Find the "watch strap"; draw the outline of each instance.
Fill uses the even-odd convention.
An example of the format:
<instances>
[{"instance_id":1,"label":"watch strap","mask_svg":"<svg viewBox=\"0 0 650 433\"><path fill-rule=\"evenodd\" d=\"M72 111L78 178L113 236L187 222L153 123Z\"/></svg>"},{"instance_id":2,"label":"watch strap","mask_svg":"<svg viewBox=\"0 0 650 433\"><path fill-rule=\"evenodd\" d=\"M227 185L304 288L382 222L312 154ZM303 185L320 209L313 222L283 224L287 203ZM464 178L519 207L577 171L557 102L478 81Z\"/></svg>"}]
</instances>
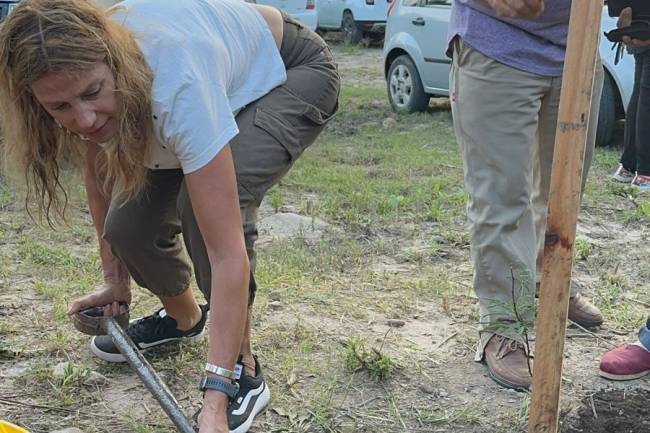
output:
<instances>
[{"instance_id":1,"label":"watch strap","mask_svg":"<svg viewBox=\"0 0 650 433\"><path fill-rule=\"evenodd\" d=\"M228 382L222 379L206 376L200 381L199 389L204 392L207 390L215 390L226 394L232 401L239 392L239 387L237 383Z\"/></svg>"}]
</instances>

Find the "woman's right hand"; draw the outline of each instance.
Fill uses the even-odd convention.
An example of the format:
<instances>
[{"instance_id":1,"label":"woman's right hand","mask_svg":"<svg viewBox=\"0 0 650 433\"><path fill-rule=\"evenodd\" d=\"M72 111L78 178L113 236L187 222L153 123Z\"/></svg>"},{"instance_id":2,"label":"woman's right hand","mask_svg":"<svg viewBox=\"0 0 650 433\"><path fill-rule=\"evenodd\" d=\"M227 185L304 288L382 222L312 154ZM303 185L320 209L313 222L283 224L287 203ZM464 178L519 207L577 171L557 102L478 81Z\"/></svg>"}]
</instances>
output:
<instances>
[{"instance_id":1,"label":"woman's right hand","mask_svg":"<svg viewBox=\"0 0 650 433\"><path fill-rule=\"evenodd\" d=\"M67 312L68 316L78 313L79 311L94 307L104 306L104 315L109 316L115 316L123 312L123 306L120 306L120 302L124 302L130 305L131 299L131 290L128 284L112 282L106 281L92 293L77 299L72 302Z\"/></svg>"}]
</instances>

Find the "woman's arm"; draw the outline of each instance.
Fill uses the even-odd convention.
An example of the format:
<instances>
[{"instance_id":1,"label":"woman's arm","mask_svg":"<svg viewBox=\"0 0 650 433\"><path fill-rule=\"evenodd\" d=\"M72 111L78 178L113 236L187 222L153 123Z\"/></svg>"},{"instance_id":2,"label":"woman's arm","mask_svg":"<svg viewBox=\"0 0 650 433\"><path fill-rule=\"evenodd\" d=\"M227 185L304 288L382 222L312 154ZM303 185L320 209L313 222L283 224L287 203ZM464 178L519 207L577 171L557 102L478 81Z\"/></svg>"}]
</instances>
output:
<instances>
[{"instance_id":1,"label":"woman's arm","mask_svg":"<svg viewBox=\"0 0 650 433\"><path fill-rule=\"evenodd\" d=\"M195 172L186 175L185 180L195 216L204 241L211 266L212 276L210 311L208 362L230 370L234 369L242 342L247 314L247 309L249 274L249 262L245 246L238 198L236 178L230 146L226 145L210 163ZM227 396L217 391L208 390L205 394L203 411L201 417L201 432L222 431L214 428L215 424L228 431L225 422L227 403Z\"/></svg>"},{"instance_id":2,"label":"woman's arm","mask_svg":"<svg viewBox=\"0 0 650 433\"><path fill-rule=\"evenodd\" d=\"M103 238L104 224L110 203L110 199L101 192L100 181L96 168L96 161L102 151L101 147L93 143L89 143L86 155L85 174L84 181L92 220L98 236L100 257L104 280L104 284L91 294L76 300L71 304L68 313L73 314L83 309L96 306L112 306L105 309L108 315L119 314L117 302L121 301L129 303L131 299L130 280L128 272L122 263L111 252L110 246Z\"/></svg>"}]
</instances>

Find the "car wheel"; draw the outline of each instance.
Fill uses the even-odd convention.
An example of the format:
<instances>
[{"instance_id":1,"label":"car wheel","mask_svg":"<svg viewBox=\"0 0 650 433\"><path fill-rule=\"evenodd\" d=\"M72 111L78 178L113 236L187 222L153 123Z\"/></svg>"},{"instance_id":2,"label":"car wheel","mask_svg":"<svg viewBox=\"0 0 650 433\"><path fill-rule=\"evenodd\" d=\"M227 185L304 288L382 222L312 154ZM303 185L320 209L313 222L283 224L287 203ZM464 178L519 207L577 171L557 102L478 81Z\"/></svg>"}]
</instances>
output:
<instances>
[{"instance_id":1,"label":"car wheel","mask_svg":"<svg viewBox=\"0 0 650 433\"><path fill-rule=\"evenodd\" d=\"M606 146L611 142L616 122L616 99L617 93L615 89L615 85L613 80L608 73L605 73L598 117L598 121L596 137L596 146Z\"/></svg>"},{"instance_id":2,"label":"car wheel","mask_svg":"<svg viewBox=\"0 0 650 433\"><path fill-rule=\"evenodd\" d=\"M363 37L363 33L356 23L353 16L351 12L347 11L343 14L342 26L343 34L343 38L345 43L355 45L359 43Z\"/></svg>"},{"instance_id":3,"label":"car wheel","mask_svg":"<svg viewBox=\"0 0 650 433\"><path fill-rule=\"evenodd\" d=\"M425 111L428 106L430 97L424 92L420 77L415 65L409 56L405 55L401 55L392 62L389 69L387 80L387 91L389 100L393 110L399 112L401 111L406 112Z\"/></svg>"}]
</instances>

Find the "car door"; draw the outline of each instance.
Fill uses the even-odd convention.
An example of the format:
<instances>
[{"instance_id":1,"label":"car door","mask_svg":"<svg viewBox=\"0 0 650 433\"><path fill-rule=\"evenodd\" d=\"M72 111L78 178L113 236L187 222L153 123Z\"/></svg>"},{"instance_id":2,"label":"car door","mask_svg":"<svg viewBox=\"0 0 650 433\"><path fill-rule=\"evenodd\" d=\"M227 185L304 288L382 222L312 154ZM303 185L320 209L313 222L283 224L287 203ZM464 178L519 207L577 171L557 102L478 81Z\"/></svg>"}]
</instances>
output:
<instances>
[{"instance_id":1,"label":"car door","mask_svg":"<svg viewBox=\"0 0 650 433\"><path fill-rule=\"evenodd\" d=\"M318 26L325 28L333 28L337 29L340 28L343 8L343 0L318 0L317 6L318 10Z\"/></svg>"},{"instance_id":2,"label":"car door","mask_svg":"<svg viewBox=\"0 0 650 433\"><path fill-rule=\"evenodd\" d=\"M451 61L446 55L448 25L450 17L452 0L419 0L418 5L413 8L412 15L410 19L411 31L421 50L424 59L421 70L421 77L424 87L430 90L434 89L448 90L449 80L449 72Z\"/></svg>"}]
</instances>

